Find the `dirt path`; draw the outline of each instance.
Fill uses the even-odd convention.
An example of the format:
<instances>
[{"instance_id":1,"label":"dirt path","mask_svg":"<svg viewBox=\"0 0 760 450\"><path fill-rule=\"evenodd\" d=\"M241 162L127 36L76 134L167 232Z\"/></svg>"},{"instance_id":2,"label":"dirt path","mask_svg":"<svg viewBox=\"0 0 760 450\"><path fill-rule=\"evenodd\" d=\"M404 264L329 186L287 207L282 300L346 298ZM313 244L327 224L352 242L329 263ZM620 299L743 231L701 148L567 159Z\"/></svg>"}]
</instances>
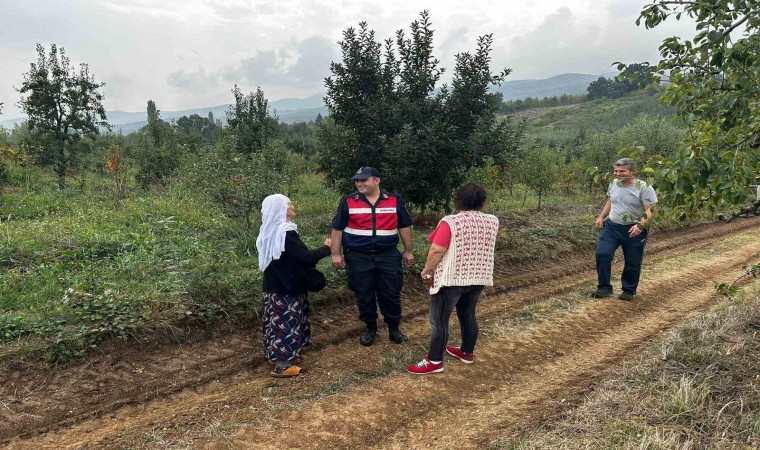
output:
<instances>
[{"instance_id":1,"label":"dirt path","mask_svg":"<svg viewBox=\"0 0 760 450\"><path fill-rule=\"evenodd\" d=\"M345 302L324 306L315 317L321 343L307 357L311 374L291 380L271 380L248 330L178 348L150 348L147 344L117 359L93 358L86 364L46 375L19 366L8 373L0 392L0 436L10 448L117 448L121 447L174 448L192 447L227 448L271 447L276 436L285 447L418 447L433 446L471 448L487 445L493 439L557 411L564 403L590 388L597 373L634 351L645 341L716 300L712 282L731 278L743 263L760 255L760 219L747 219L728 224L720 224L670 236L656 237L647 249L647 262L677 260L676 268L649 275L639 298L631 303L610 300L586 302L572 312L510 335L486 337L478 344L478 362L470 367L449 361L444 374L417 378L398 371L404 361L423 357L427 341L427 299L421 290L408 289L405 293L406 330L412 339L400 347L385 340L367 350L356 343L357 330L353 306ZM478 309L480 318L495 319L551 295L586 288L595 277L590 253L547 267L516 271L500 270L500 282ZM723 252L708 252L700 258L683 257L715 247L730 236L743 236L742 244Z\"/></svg>"}]
</instances>

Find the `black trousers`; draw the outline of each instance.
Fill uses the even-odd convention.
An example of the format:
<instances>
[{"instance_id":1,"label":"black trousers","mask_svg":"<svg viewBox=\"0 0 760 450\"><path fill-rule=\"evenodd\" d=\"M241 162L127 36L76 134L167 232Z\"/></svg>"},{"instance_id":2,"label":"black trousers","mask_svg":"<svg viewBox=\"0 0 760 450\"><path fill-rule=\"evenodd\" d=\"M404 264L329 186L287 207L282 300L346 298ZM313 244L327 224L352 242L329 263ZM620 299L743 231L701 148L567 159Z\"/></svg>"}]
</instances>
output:
<instances>
[{"instance_id":1,"label":"black trousers","mask_svg":"<svg viewBox=\"0 0 760 450\"><path fill-rule=\"evenodd\" d=\"M431 340L428 357L432 361L441 361L449 339L449 320L452 312L455 308L460 325L462 340L460 350L465 353L473 353L477 341L479 330L475 314L476 305L485 286L479 285L472 286L447 286L441 287L438 293L431 295L430 300L430 315L429 320L431 327Z\"/></svg>"},{"instance_id":2,"label":"black trousers","mask_svg":"<svg viewBox=\"0 0 760 450\"><path fill-rule=\"evenodd\" d=\"M377 307L378 305L385 321L390 327L397 327L401 319L401 308L400 295L403 284L402 257L401 253L395 248L385 252L369 254L349 250L345 252L346 272L349 288L355 293L359 314L359 319L366 323L373 323L377 321Z\"/></svg>"}]
</instances>

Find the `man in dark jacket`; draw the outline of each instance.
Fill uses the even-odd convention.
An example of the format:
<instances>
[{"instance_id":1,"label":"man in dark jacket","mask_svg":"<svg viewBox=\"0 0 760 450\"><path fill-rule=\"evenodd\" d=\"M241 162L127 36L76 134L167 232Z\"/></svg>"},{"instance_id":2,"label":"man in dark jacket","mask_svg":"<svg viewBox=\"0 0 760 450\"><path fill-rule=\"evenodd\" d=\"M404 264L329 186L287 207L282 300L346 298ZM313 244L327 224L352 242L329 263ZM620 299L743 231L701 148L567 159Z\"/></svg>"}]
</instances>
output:
<instances>
[{"instance_id":1,"label":"man in dark jacket","mask_svg":"<svg viewBox=\"0 0 760 450\"><path fill-rule=\"evenodd\" d=\"M349 286L355 294L360 318L367 326L361 334L360 343L365 346L373 344L377 331L377 305L388 327L390 340L398 344L408 339L398 328L402 317L400 295L403 282L402 259L411 265L413 260L411 230L412 220L400 196L380 189L380 173L372 167L361 167L353 177L358 192L342 197L332 224L332 265L338 269L345 268ZM404 246L403 254L398 251L399 235Z\"/></svg>"}]
</instances>

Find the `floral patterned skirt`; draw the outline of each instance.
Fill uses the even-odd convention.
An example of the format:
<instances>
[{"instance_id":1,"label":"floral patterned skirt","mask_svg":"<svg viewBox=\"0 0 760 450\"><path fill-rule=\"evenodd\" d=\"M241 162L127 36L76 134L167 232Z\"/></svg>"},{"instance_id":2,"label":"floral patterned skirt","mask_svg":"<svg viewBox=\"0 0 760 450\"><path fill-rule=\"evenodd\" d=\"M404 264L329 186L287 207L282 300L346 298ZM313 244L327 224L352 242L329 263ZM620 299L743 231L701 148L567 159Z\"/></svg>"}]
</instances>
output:
<instances>
[{"instance_id":1,"label":"floral patterned skirt","mask_svg":"<svg viewBox=\"0 0 760 450\"><path fill-rule=\"evenodd\" d=\"M301 348L307 345L311 345L310 310L306 294L297 296L270 292L263 292L263 329L264 351L265 357L271 361L289 361L299 357Z\"/></svg>"}]
</instances>

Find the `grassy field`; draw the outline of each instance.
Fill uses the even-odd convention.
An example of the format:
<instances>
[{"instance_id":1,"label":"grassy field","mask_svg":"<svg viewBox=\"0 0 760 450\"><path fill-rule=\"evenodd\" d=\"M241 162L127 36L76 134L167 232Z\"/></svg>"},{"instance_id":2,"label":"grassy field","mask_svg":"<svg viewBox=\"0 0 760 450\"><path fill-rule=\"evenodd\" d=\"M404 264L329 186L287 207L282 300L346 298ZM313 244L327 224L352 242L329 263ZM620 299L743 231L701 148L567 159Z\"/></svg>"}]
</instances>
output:
<instances>
[{"instance_id":1,"label":"grassy field","mask_svg":"<svg viewBox=\"0 0 760 450\"><path fill-rule=\"evenodd\" d=\"M258 225L245 226L238 218L229 218L219 206L180 183L158 190L134 190L117 209L108 177L91 173L83 183L60 192L51 176L36 170L34 185L17 185L5 189L0 198L0 339L7 351L25 348L24 352L54 360L64 360L81 355L104 340L172 326L185 321L206 322L247 318L257 309L262 275L257 269L255 246ZM502 191L493 191L488 210L499 215L505 228L498 250L506 261L538 259L593 244L595 236L589 225L602 199L585 196L570 197L556 193L550 196L543 211L535 211L535 198L530 195L524 207L519 187L514 196ZM296 204L298 229L309 247L319 246L330 230L330 222L340 195L323 187L319 175L302 175L288 194ZM439 216L430 216L416 227L414 238L417 271L423 263L428 246L425 240ZM313 297L331 296L346 289L344 275L331 269L326 259L320 265L328 277L331 287Z\"/></svg>"},{"instance_id":2,"label":"grassy field","mask_svg":"<svg viewBox=\"0 0 760 450\"><path fill-rule=\"evenodd\" d=\"M517 117L525 117L529 119L527 134L534 137L540 137L549 141L569 141L577 137L581 131L587 133L616 131L632 121L640 115L669 118L675 114L673 109L659 105L657 95L653 95L647 91L641 91L636 94L615 99L609 99L597 100L571 105L532 110L516 114Z\"/></svg>"},{"instance_id":3,"label":"grassy field","mask_svg":"<svg viewBox=\"0 0 760 450\"><path fill-rule=\"evenodd\" d=\"M491 449L527 450L551 448L645 449L691 449L704 448L751 449L760 446L760 417L756 413L760 408L760 344L757 338L760 331L760 280L743 287L733 299L671 331L665 339L652 346L643 354L607 376L579 405L542 428L528 431L517 437L491 442Z\"/></svg>"},{"instance_id":4,"label":"grassy field","mask_svg":"<svg viewBox=\"0 0 760 450\"><path fill-rule=\"evenodd\" d=\"M257 268L255 245L259 217L248 224L200 191L189 178L176 177L167 186L146 190L128 184L126 198L116 204L113 178L101 172L72 173L67 190L59 191L49 170L14 166L0 198L0 354L64 361L80 356L109 339L135 336L189 324L194 326L223 321L247 320L259 307L261 275ZM570 190L551 190L537 211L537 197L518 184L511 193L490 178L489 169L475 169L470 178L485 185L490 192L486 210L499 216L503 229L496 247L500 263L534 263L594 245L597 238L591 224L603 203L603 195ZM656 97L639 95L627 98L540 110L530 122L531 133L578 133L576 128L604 122L613 130L642 113L657 113ZM330 230L330 223L340 195L324 186L320 175L304 169L286 192L295 203L300 234L309 247L318 247ZM422 269L428 246L426 237L443 214L412 212L417 221L413 235L416 261L411 273ZM349 295L343 273L332 269L327 258L318 266L327 274L329 289L311 297L316 304L323 298ZM658 230L683 226L659 217Z\"/></svg>"}]
</instances>

